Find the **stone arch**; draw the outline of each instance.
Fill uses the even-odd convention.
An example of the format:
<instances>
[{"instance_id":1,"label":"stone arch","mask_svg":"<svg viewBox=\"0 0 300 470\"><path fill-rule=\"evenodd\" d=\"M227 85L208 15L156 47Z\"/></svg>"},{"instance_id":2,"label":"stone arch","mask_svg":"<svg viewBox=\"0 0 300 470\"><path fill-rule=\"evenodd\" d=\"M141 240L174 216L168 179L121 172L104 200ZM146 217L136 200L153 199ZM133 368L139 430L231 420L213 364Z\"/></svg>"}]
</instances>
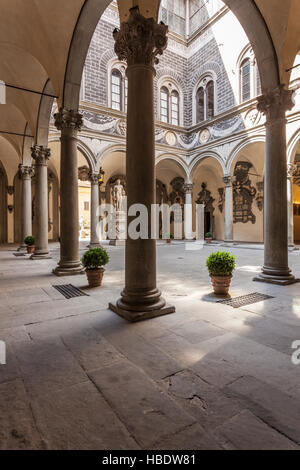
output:
<instances>
[{"instance_id":1,"label":"stone arch","mask_svg":"<svg viewBox=\"0 0 300 470\"><path fill-rule=\"evenodd\" d=\"M62 106L68 109L78 110L81 83L84 66L89 46L98 23L102 15L111 2L110 0L86 0L81 10L74 30L69 52L64 81L63 94L61 101Z\"/></svg>"},{"instance_id":2,"label":"stone arch","mask_svg":"<svg viewBox=\"0 0 300 470\"><path fill-rule=\"evenodd\" d=\"M109 154L116 152L122 152L126 154L126 145L124 144L113 144L105 149L97 158L97 166L96 164L97 171L100 170L101 167L106 158L110 155Z\"/></svg>"},{"instance_id":3,"label":"stone arch","mask_svg":"<svg viewBox=\"0 0 300 470\"><path fill-rule=\"evenodd\" d=\"M300 139L300 129L298 129L293 135L289 141L288 143L287 150L287 163L289 164L293 163L295 156L293 154L297 144Z\"/></svg>"},{"instance_id":4,"label":"stone arch","mask_svg":"<svg viewBox=\"0 0 300 470\"><path fill-rule=\"evenodd\" d=\"M46 95L41 96L38 114L37 120L35 144L46 147L48 146L48 142L49 128L50 120L53 107L54 99L54 90L51 81L48 79L45 84L43 91ZM53 96L47 96L51 94Z\"/></svg>"},{"instance_id":5,"label":"stone arch","mask_svg":"<svg viewBox=\"0 0 300 470\"><path fill-rule=\"evenodd\" d=\"M90 149L85 143L78 139L77 146L78 150L80 151L87 161L88 164L91 171L95 171L96 167L96 160L94 156L92 151Z\"/></svg>"},{"instance_id":6,"label":"stone arch","mask_svg":"<svg viewBox=\"0 0 300 470\"><path fill-rule=\"evenodd\" d=\"M79 103L81 81L85 60L91 40L97 25L103 13L110 3L110 0L86 0L82 8L75 27L70 47L63 88L62 104L65 108L77 110ZM224 2L236 16L246 33L256 56L261 78L263 93L278 86L280 82L280 78L278 61L274 45L269 30L263 17L255 3L251 0L245 0L242 2L235 0L224 0ZM209 62L204 66L212 69L216 68L216 63ZM193 79L197 81L197 75Z\"/></svg>"},{"instance_id":7,"label":"stone arch","mask_svg":"<svg viewBox=\"0 0 300 470\"><path fill-rule=\"evenodd\" d=\"M266 23L256 3L251 0L245 0L241 2L237 0L222 0L230 9L243 27L255 54L261 79L262 90L264 93L277 87L280 83L280 75L277 55L271 35Z\"/></svg>"},{"instance_id":8,"label":"stone arch","mask_svg":"<svg viewBox=\"0 0 300 470\"><path fill-rule=\"evenodd\" d=\"M253 136L249 138L247 138L241 142L234 148L230 154L226 164L225 171L225 173L229 175L232 174L233 167L233 163L234 163L236 158L241 151L250 144L260 142L264 143L266 142L266 138L262 135L257 135L259 136Z\"/></svg>"},{"instance_id":9,"label":"stone arch","mask_svg":"<svg viewBox=\"0 0 300 470\"><path fill-rule=\"evenodd\" d=\"M191 180L192 182L193 176L199 164L203 161L208 158L212 158L216 160L219 164L221 168L224 175L225 175L226 171L226 167L224 162L221 156L216 152L211 151L207 151L195 157L191 162L191 163L189 167L189 171Z\"/></svg>"},{"instance_id":10,"label":"stone arch","mask_svg":"<svg viewBox=\"0 0 300 470\"><path fill-rule=\"evenodd\" d=\"M155 165L157 167L159 163L165 160L167 160L175 162L178 167L184 172L186 182L190 181L189 180L189 171L188 167L184 161L177 155L168 153L164 154L163 154L157 157L156 156Z\"/></svg>"}]
</instances>

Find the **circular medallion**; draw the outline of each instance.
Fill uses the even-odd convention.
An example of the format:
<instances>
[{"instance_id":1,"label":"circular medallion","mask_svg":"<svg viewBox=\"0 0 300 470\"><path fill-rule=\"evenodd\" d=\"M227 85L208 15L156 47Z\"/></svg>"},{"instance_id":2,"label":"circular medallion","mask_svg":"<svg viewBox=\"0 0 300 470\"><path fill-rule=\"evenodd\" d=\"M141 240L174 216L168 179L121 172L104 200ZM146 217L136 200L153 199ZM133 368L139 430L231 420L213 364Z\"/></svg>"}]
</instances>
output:
<instances>
[{"instance_id":1,"label":"circular medallion","mask_svg":"<svg viewBox=\"0 0 300 470\"><path fill-rule=\"evenodd\" d=\"M167 141L168 145L172 146L176 145L177 140L176 135L172 132L168 131L170 132L167 132L165 137L166 139L166 143Z\"/></svg>"},{"instance_id":2,"label":"circular medallion","mask_svg":"<svg viewBox=\"0 0 300 470\"><path fill-rule=\"evenodd\" d=\"M200 144L204 144L208 142L210 138L210 133L209 129L205 129L200 132L199 140Z\"/></svg>"}]
</instances>

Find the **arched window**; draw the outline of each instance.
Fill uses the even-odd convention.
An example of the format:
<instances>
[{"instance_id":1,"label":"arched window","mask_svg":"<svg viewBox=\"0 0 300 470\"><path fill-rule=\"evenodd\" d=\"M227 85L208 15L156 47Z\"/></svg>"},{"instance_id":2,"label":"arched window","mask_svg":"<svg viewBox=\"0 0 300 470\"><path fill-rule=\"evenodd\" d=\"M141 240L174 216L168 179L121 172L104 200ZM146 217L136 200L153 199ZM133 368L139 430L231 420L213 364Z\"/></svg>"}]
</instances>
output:
<instances>
[{"instance_id":1,"label":"arched window","mask_svg":"<svg viewBox=\"0 0 300 470\"><path fill-rule=\"evenodd\" d=\"M181 103L180 92L176 85L172 81L165 82L161 84L163 85L160 87L159 96L159 119L163 122L178 126L180 125L181 118L180 115L181 111L180 106Z\"/></svg>"},{"instance_id":2,"label":"arched window","mask_svg":"<svg viewBox=\"0 0 300 470\"><path fill-rule=\"evenodd\" d=\"M251 65L249 57L242 62L240 69L241 91L241 101L244 102L250 99L251 97Z\"/></svg>"},{"instance_id":3,"label":"arched window","mask_svg":"<svg viewBox=\"0 0 300 470\"><path fill-rule=\"evenodd\" d=\"M212 80L208 82L206 88L206 119L210 119L214 117L214 83Z\"/></svg>"},{"instance_id":4,"label":"arched window","mask_svg":"<svg viewBox=\"0 0 300 470\"><path fill-rule=\"evenodd\" d=\"M196 93L196 122L198 123L214 117L215 113L215 84L211 77L205 77L200 83L199 87Z\"/></svg>"},{"instance_id":5,"label":"arched window","mask_svg":"<svg viewBox=\"0 0 300 470\"><path fill-rule=\"evenodd\" d=\"M171 94L171 124L179 126L179 93L175 90L173 90Z\"/></svg>"},{"instance_id":6,"label":"arched window","mask_svg":"<svg viewBox=\"0 0 300 470\"><path fill-rule=\"evenodd\" d=\"M113 109L121 111L122 95L122 76L120 71L116 69L114 69L113 71L112 69L111 80L111 103L112 109Z\"/></svg>"},{"instance_id":7,"label":"arched window","mask_svg":"<svg viewBox=\"0 0 300 470\"><path fill-rule=\"evenodd\" d=\"M205 120L205 116L204 99L204 88L202 87L200 87L197 92L196 98L197 102L196 104L197 108L197 122L201 122Z\"/></svg>"},{"instance_id":8,"label":"arched window","mask_svg":"<svg viewBox=\"0 0 300 470\"><path fill-rule=\"evenodd\" d=\"M160 118L162 122L164 122L168 123L169 121L169 92L167 88L166 87L162 87L160 91Z\"/></svg>"}]
</instances>

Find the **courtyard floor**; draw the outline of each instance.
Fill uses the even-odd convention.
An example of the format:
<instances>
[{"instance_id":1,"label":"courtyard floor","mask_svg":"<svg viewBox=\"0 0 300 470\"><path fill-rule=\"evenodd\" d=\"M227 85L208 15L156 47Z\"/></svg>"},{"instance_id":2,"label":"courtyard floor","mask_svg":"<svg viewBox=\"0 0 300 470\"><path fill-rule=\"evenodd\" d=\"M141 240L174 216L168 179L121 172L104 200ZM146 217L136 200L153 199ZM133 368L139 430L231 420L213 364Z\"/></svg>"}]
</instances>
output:
<instances>
[{"instance_id":1,"label":"courtyard floor","mask_svg":"<svg viewBox=\"0 0 300 470\"><path fill-rule=\"evenodd\" d=\"M107 309L108 302L118 298L124 283L124 247L108 247L111 261L107 268L102 289L87 289L85 276L57 278L50 273L59 258L59 244L51 245L52 260L31 261L27 257L14 257L14 247L2 247L0 254L0 338L7 346L7 365L0 365L0 449L182 449L300 449L300 367L292 363L292 343L300 338L300 284L284 287L252 282L252 278L259 272L263 259L262 247L234 247L230 250L237 256L238 268L233 279L231 293L233 297L256 292L268 294L274 298L236 309L218 302L213 295L205 266L205 258L219 246L207 246L199 251L185 250L185 243L159 244L158 248L158 284L169 303L176 306L176 313L137 324L129 324ZM83 289L89 296L66 300L52 285L71 283ZM290 252L290 264L294 273L300 277L300 251Z\"/></svg>"}]
</instances>

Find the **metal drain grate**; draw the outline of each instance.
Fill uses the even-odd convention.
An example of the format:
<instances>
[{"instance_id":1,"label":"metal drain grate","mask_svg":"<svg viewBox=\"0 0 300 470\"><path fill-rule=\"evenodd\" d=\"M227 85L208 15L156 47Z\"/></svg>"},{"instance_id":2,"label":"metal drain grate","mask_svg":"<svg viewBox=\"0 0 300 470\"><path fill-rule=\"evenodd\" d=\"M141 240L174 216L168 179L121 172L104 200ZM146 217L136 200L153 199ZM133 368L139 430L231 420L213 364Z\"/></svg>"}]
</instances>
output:
<instances>
[{"instance_id":1,"label":"metal drain grate","mask_svg":"<svg viewBox=\"0 0 300 470\"><path fill-rule=\"evenodd\" d=\"M57 285L53 286L56 290L62 294L66 299L69 299L77 297L86 296L90 296L76 287L70 284L67 285Z\"/></svg>"},{"instance_id":2,"label":"metal drain grate","mask_svg":"<svg viewBox=\"0 0 300 470\"><path fill-rule=\"evenodd\" d=\"M16 257L25 257L25 253L14 253L12 254Z\"/></svg>"},{"instance_id":3,"label":"metal drain grate","mask_svg":"<svg viewBox=\"0 0 300 470\"><path fill-rule=\"evenodd\" d=\"M260 302L261 301L273 298L275 297L259 293L253 293L251 294L250 294L238 297L232 299L224 300L217 302L220 303L224 304L234 307L232 308L237 308L249 305Z\"/></svg>"}]
</instances>

